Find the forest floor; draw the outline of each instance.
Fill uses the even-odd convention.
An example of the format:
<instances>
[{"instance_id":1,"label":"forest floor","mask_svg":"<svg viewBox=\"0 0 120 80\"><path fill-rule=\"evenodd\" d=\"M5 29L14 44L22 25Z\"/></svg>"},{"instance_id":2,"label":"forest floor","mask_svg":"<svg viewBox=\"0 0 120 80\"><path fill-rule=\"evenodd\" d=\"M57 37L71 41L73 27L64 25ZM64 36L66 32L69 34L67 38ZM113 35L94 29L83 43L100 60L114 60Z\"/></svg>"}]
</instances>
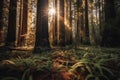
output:
<instances>
[{"instance_id":1,"label":"forest floor","mask_svg":"<svg viewBox=\"0 0 120 80\"><path fill-rule=\"evenodd\" d=\"M33 52L28 50L28 51L13 49L15 50L8 49L1 47L0 52L0 80L120 80L120 48L107 48L103 47L87 46L81 46L76 49L75 49L71 47L49 49L47 50L43 48L39 53L33 53Z\"/></svg>"}]
</instances>

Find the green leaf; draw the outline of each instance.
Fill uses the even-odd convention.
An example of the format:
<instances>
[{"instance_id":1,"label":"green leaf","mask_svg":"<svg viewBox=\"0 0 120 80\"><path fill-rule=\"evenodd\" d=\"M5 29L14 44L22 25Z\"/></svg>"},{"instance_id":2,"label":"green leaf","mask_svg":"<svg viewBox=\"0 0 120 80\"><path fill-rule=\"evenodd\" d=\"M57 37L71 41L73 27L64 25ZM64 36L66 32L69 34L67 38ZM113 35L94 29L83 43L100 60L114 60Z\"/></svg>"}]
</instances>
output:
<instances>
[{"instance_id":1,"label":"green leaf","mask_svg":"<svg viewBox=\"0 0 120 80\"><path fill-rule=\"evenodd\" d=\"M86 68L91 75L93 73L91 67L90 66L86 64Z\"/></svg>"},{"instance_id":2,"label":"green leaf","mask_svg":"<svg viewBox=\"0 0 120 80\"><path fill-rule=\"evenodd\" d=\"M27 71L26 69L22 76L22 79L20 80L25 80L26 75L27 75L30 70L31 69L27 69Z\"/></svg>"},{"instance_id":3,"label":"green leaf","mask_svg":"<svg viewBox=\"0 0 120 80\"><path fill-rule=\"evenodd\" d=\"M92 74L91 74L87 75L88 76L84 79L86 80L89 80L90 78L94 78L96 77Z\"/></svg>"}]
</instances>

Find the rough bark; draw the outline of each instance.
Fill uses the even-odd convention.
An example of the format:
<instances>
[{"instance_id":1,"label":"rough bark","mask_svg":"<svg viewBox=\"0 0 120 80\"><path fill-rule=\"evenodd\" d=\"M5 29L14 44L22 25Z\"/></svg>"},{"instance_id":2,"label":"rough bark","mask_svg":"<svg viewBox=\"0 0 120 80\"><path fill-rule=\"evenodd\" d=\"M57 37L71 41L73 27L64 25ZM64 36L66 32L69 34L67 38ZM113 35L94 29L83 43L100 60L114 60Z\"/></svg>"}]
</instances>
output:
<instances>
[{"instance_id":1,"label":"rough bark","mask_svg":"<svg viewBox=\"0 0 120 80\"><path fill-rule=\"evenodd\" d=\"M2 16L3 12L3 0L0 0L0 45L3 41L3 14Z\"/></svg>"},{"instance_id":2,"label":"rough bark","mask_svg":"<svg viewBox=\"0 0 120 80\"><path fill-rule=\"evenodd\" d=\"M85 0L85 42L83 43L88 44L90 43L89 36L89 25L88 21L89 23L88 18L88 0Z\"/></svg>"},{"instance_id":3,"label":"rough bark","mask_svg":"<svg viewBox=\"0 0 120 80\"><path fill-rule=\"evenodd\" d=\"M49 39L48 32L48 0L43 0L45 1L39 0L38 0L37 5L37 18L36 31L36 36L35 49L39 48L40 47L49 47L50 45L49 46L49 41L48 37Z\"/></svg>"},{"instance_id":4,"label":"rough bark","mask_svg":"<svg viewBox=\"0 0 120 80\"><path fill-rule=\"evenodd\" d=\"M11 0L10 3L9 12L10 10L9 15L9 19L8 26L8 30L6 42L6 45L11 46L15 46L16 36L16 14L17 10L16 12L17 8L17 0Z\"/></svg>"}]
</instances>

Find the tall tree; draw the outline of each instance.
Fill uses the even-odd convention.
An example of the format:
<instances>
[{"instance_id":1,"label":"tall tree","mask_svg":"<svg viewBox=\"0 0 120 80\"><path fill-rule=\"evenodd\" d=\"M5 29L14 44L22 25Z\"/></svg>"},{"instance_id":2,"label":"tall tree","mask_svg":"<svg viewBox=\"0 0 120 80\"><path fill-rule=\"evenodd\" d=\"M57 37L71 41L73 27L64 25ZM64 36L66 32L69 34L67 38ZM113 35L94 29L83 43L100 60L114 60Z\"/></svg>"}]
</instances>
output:
<instances>
[{"instance_id":1,"label":"tall tree","mask_svg":"<svg viewBox=\"0 0 120 80\"><path fill-rule=\"evenodd\" d=\"M84 27L85 31L85 44L89 44L90 43L89 40L90 42L89 37L89 26L88 21L89 23L88 18L88 0L85 0L85 29Z\"/></svg>"},{"instance_id":2,"label":"tall tree","mask_svg":"<svg viewBox=\"0 0 120 80\"><path fill-rule=\"evenodd\" d=\"M19 20L19 25L18 23L19 27L19 31L17 37L18 35L18 43L16 43L20 46L23 46L25 43L25 38L27 33L27 29L28 25L27 27L27 22L28 16L27 18L28 12L27 13L28 7L28 0L20 0L20 8L19 15L20 13Z\"/></svg>"},{"instance_id":3,"label":"tall tree","mask_svg":"<svg viewBox=\"0 0 120 80\"><path fill-rule=\"evenodd\" d=\"M56 11L57 3L56 5L57 1L55 0L49 0L49 4L48 2L49 5L48 10L49 8L48 13L48 19L49 19L48 23L49 21L48 25L49 23L48 27L49 35L49 39L50 45L51 47L56 46L57 42L57 20L56 22L57 18L56 15Z\"/></svg>"},{"instance_id":4,"label":"tall tree","mask_svg":"<svg viewBox=\"0 0 120 80\"><path fill-rule=\"evenodd\" d=\"M64 10L64 17L65 31L65 44L67 45L71 44L71 35L72 31L71 33L72 28L71 30L71 24L70 26L71 22L71 1L67 0L64 0L64 7L65 5Z\"/></svg>"},{"instance_id":5,"label":"tall tree","mask_svg":"<svg viewBox=\"0 0 120 80\"><path fill-rule=\"evenodd\" d=\"M102 33L102 41L101 45L104 46L113 46L111 47L115 46L113 47L118 46L119 46L120 42L120 38L119 31L120 33L119 29L120 30L118 26L120 26L115 24L117 24L116 21L117 23L116 16L116 12L115 8L116 4L114 3L118 0L104 0L105 4L104 3L105 8L104 6L105 10L105 23Z\"/></svg>"},{"instance_id":6,"label":"tall tree","mask_svg":"<svg viewBox=\"0 0 120 80\"><path fill-rule=\"evenodd\" d=\"M75 48L76 46L76 41L77 27L77 17L76 12L77 14L77 8L75 4L77 2L73 0L71 0L71 22L72 36L72 43Z\"/></svg>"},{"instance_id":7,"label":"tall tree","mask_svg":"<svg viewBox=\"0 0 120 80\"><path fill-rule=\"evenodd\" d=\"M65 40L65 32L64 19L64 0L57 0L57 45L64 46L65 42L64 44Z\"/></svg>"},{"instance_id":8,"label":"tall tree","mask_svg":"<svg viewBox=\"0 0 120 80\"><path fill-rule=\"evenodd\" d=\"M105 0L105 20L106 22L112 19L115 19L116 15L115 10L115 0Z\"/></svg>"},{"instance_id":9,"label":"tall tree","mask_svg":"<svg viewBox=\"0 0 120 80\"><path fill-rule=\"evenodd\" d=\"M16 12L17 8L17 0L10 0L10 5L9 9L10 13L9 11L9 16L8 29L7 37L6 41L6 45L10 45L15 46L16 36L16 20L17 22L16 18L16 14L17 10Z\"/></svg>"},{"instance_id":10,"label":"tall tree","mask_svg":"<svg viewBox=\"0 0 120 80\"><path fill-rule=\"evenodd\" d=\"M0 0L0 45L3 41L3 14L2 16L3 12L3 0Z\"/></svg>"},{"instance_id":11,"label":"tall tree","mask_svg":"<svg viewBox=\"0 0 120 80\"><path fill-rule=\"evenodd\" d=\"M82 34L81 35L82 30L81 29L83 25L81 25L81 22L82 18L81 20L82 11L81 13L82 9L82 0L77 0L76 5L77 9L76 7L77 11L76 9L77 13L76 12L77 17L77 26L76 39L76 45L80 45L81 44L81 40Z\"/></svg>"},{"instance_id":12,"label":"tall tree","mask_svg":"<svg viewBox=\"0 0 120 80\"><path fill-rule=\"evenodd\" d=\"M36 39L35 46L35 50L36 52L37 48L42 47L49 47L50 46L49 43L48 35L49 37L48 32L48 0L45 0L41 1L43 0L38 0L37 5L37 18L36 31Z\"/></svg>"}]
</instances>

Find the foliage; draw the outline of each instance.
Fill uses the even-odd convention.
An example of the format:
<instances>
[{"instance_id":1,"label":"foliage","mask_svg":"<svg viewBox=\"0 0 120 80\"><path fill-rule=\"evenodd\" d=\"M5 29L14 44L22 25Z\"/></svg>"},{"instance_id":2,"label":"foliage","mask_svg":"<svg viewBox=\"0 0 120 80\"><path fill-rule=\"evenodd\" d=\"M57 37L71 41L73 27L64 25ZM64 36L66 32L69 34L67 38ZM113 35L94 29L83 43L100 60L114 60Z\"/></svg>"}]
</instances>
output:
<instances>
[{"instance_id":1,"label":"foliage","mask_svg":"<svg viewBox=\"0 0 120 80\"><path fill-rule=\"evenodd\" d=\"M45 52L45 51L40 54L30 55L32 56L26 57L19 57L2 60L0 64L0 71L3 67L7 67L9 74L9 71L12 71L12 74L15 74L15 71L18 71L18 74L19 72L21 76L11 76L10 74L7 76L0 76L0 79L7 80L11 79L16 80L48 80L48 76L49 78L49 80L86 80L116 80L119 78L120 72L119 70L120 66L120 49L109 48L91 47L81 47L76 50L75 49L63 50L57 49L53 51ZM7 69L3 69L5 70ZM5 72L7 71L3 71ZM35 78L36 77L38 78Z\"/></svg>"},{"instance_id":2,"label":"foliage","mask_svg":"<svg viewBox=\"0 0 120 80\"><path fill-rule=\"evenodd\" d=\"M88 58L84 58L82 59L77 63L72 66L70 70L70 72L71 70L73 74L77 76L81 75L82 76L84 77L85 75L85 80L90 80L91 78L95 80L99 80L97 79L101 80L101 78L105 79L106 80L111 80L109 78L111 77L106 76L105 72L110 75L113 76L114 76L111 70L110 71L107 67L103 66L105 60L105 62L108 60L102 59L99 61L95 60L97 59L93 60L92 60ZM80 77L78 77L78 80L79 80Z\"/></svg>"},{"instance_id":3,"label":"foliage","mask_svg":"<svg viewBox=\"0 0 120 80\"><path fill-rule=\"evenodd\" d=\"M49 57L47 57L41 56L41 58L38 54L37 56L33 56L26 58L22 58L20 57L8 60L4 60L2 61L3 65L6 64L10 69L14 71L15 70L19 70L23 72L23 74L21 80L26 80L27 79L31 80L32 74L33 72L40 71L47 71L51 70L52 66L52 63Z\"/></svg>"}]
</instances>

